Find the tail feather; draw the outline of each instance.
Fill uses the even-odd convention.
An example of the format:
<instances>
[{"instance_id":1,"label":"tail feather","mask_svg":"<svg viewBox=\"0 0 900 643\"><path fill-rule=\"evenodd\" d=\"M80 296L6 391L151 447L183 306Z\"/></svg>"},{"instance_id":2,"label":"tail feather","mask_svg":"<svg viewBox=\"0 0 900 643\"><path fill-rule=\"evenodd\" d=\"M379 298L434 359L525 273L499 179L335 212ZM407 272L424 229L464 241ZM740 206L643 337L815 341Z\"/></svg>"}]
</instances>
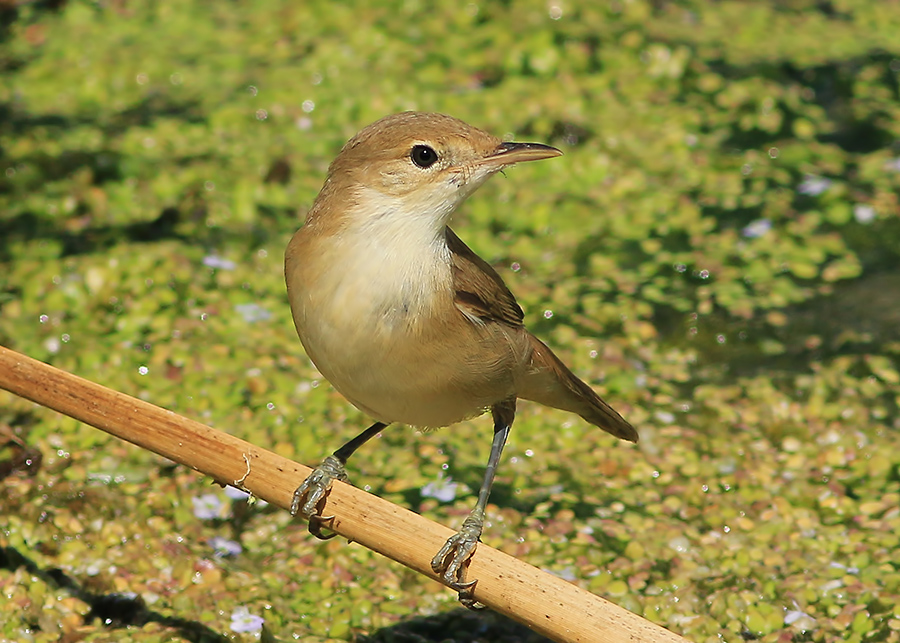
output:
<instances>
[{"instance_id":1,"label":"tail feather","mask_svg":"<svg viewBox=\"0 0 900 643\"><path fill-rule=\"evenodd\" d=\"M621 439L637 442L639 437L637 431L587 385L570 371L545 344L529 333L528 335L532 345L531 367L517 393L518 397L577 414L592 424Z\"/></svg>"}]
</instances>

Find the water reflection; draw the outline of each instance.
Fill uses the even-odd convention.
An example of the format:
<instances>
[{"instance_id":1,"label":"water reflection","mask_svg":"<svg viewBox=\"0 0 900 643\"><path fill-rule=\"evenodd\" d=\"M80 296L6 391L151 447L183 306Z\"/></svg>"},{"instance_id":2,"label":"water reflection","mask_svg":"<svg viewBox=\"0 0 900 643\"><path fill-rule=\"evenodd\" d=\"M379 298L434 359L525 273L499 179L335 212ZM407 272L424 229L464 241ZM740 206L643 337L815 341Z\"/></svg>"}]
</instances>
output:
<instances>
[{"instance_id":1,"label":"water reflection","mask_svg":"<svg viewBox=\"0 0 900 643\"><path fill-rule=\"evenodd\" d=\"M731 376L751 375L764 371L805 372L812 362L825 360L840 355L884 353L885 347L894 342L900 342L900 271L884 271L835 285L831 294L779 311L770 311L746 321L738 320L723 313L670 317L656 322L663 334L675 343L693 345L699 352L699 362L722 366Z\"/></svg>"}]
</instances>

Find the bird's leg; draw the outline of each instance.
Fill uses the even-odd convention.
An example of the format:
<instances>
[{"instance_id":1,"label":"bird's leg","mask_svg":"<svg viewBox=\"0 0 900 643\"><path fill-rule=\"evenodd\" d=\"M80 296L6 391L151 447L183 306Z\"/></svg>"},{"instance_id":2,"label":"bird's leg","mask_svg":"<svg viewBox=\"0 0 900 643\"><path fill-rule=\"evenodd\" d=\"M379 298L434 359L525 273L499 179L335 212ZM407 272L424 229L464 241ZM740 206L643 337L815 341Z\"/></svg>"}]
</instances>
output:
<instances>
[{"instance_id":1,"label":"bird's leg","mask_svg":"<svg viewBox=\"0 0 900 643\"><path fill-rule=\"evenodd\" d=\"M431 561L432 570L439 575L447 586L459 592L459 600L466 608L478 609L485 607L476 601L472 591L477 581L473 580L464 583L464 566L474 553L483 530L486 508L498 465L515 416L515 397L494 405L491 410L494 423L494 436L484 478L475 507L456 534L449 539Z\"/></svg>"},{"instance_id":2,"label":"bird's leg","mask_svg":"<svg viewBox=\"0 0 900 643\"><path fill-rule=\"evenodd\" d=\"M345 468L348 458L363 444L386 427L385 423L377 422L327 457L294 492L290 513L295 516L299 514L309 519L309 532L322 540L332 538L335 534L323 534L322 525L330 522L335 516L320 516L318 506L325 497L334 480L347 481L348 477Z\"/></svg>"}]
</instances>

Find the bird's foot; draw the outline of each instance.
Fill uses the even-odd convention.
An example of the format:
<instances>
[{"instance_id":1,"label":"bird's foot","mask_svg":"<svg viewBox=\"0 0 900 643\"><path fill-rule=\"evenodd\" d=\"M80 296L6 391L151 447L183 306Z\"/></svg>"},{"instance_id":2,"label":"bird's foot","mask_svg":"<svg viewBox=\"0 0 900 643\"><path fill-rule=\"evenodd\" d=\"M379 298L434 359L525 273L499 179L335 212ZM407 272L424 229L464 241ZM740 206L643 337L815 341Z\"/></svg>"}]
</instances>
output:
<instances>
[{"instance_id":1,"label":"bird's foot","mask_svg":"<svg viewBox=\"0 0 900 643\"><path fill-rule=\"evenodd\" d=\"M309 533L320 539L325 540L335 537L334 533L327 534L323 533L322 528L334 520L334 516L321 516L319 506L327 494L334 480L347 481L348 477L343 463L336 457L332 455L327 457L299 487L295 490L290 511L293 516L301 515L309 520Z\"/></svg>"},{"instance_id":2,"label":"bird's foot","mask_svg":"<svg viewBox=\"0 0 900 643\"><path fill-rule=\"evenodd\" d=\"M434 557L431 562L432 569L448 587L458 592L458 597L461 604L470 609L477 610L485 607L474 598L473 589L478 580L464 581L465 565L474 553L483 530L484 513L477 510L468 516L459 531L449 539Z\"/></svg>"}]
</instances>

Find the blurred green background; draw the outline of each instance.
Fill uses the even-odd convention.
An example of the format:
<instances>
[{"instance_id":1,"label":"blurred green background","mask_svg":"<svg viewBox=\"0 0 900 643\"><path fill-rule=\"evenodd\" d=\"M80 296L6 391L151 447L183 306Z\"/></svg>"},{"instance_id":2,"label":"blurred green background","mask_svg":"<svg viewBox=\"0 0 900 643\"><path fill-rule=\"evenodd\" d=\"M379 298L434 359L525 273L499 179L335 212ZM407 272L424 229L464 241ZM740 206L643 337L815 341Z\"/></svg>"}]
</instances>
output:
<instances>
[{"instance_id":1,"label":"blurred green background","mask_svg":"<svg viewBox=\"0 0 900 643\"><path fill-rule=\"evenodd\" d=\"M575 417L522 402L490 505L485 541L697 641L900 641L900 3L878 0L721 2L646 0L452 3L402 2L29 2L2 0L0 12L0 343L313 465L368 423L316 373L295 337L283 287L282 251L321 186L328 164L349 136L384 114L409 109L446 112L503 137L558 145L565 157L511 169L482 188L455 215L456 232L500 271L526 311L527 324L641 431L640 445L621 444ZM315 541L285 513L232 500L209 481L85 426L0 392L0 590L0 639L14 641L278 640L523 640L527 635L502 621L436 617L457 607L453 593L353 544ZM482 417L427 436L393 426L350 460L353 483L443 523L458 526L474 501L490 442L490 421ZM127 619L115 601L140 602L159 618ZM23 453L41 454L41 466L17 466ZM92 595L108 597L111 612L89 603ZM61 591L61 575L81 590Z\"/></svg>"}]
</instances>

